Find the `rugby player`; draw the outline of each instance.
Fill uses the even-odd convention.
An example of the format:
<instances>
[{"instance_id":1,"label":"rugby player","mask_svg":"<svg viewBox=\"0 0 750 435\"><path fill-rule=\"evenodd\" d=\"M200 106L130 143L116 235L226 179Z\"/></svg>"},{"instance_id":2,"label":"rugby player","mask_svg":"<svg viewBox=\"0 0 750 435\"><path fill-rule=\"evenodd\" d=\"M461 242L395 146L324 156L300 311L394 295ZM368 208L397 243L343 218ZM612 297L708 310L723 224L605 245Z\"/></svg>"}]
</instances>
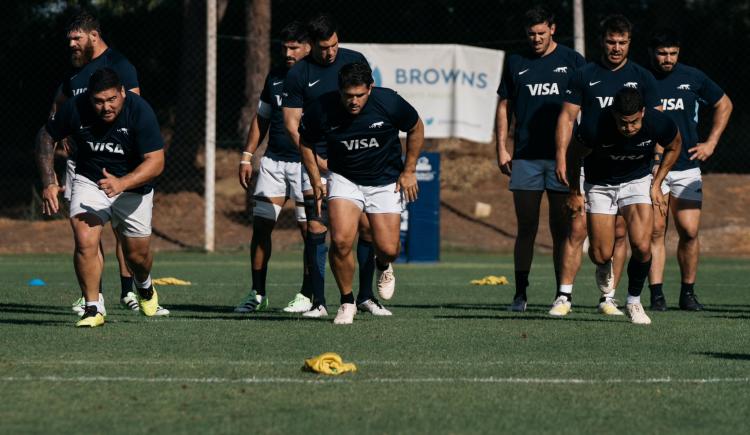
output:
<instances>
[{"instance_id":1,"label":"rugby player","mask_svg":"<svg viewBox=\"0 0 750 435\"><path fill-rule=\"evenodd\" d=\"M589 256L598 267L610 262L614 251L615 221L618 213L623 217L626 224L632 253L627 269L628 281L627 314L633 324L650 324L651 320L645 312L640 301L640 295L651 265L651 235L653 231L654 214L667 215L667 204L661 189L661 184L679 156L681 145L681 136L676 124L665 114L657 110L645 107L643 97L638 89L625 86L615 94L612 106L598 119L596 124L582 123L577 133L581 144L572 143L570 150L575 159L584 156L586 211L590 243ZM651 175L651 161L658 145L664 148L662 165ZM581 193L577 185L571 182L571 195L577 203ZM572 168L573 179L578 178L579 165Z\"/></svg>"},{"instance_id":2,"label":"rugby player","mask_svg":"<svg viewBox=\"0 0 750 435\"><path fill-rule=\"evenodd\" d=\"M546 190L549 204L549 224L553 242L553 259L556 281L559 288L559 268L561 253L568 227L567 216L563 213L568 188L557 180L555 173L555 153L554 132L569 77L575 69L585 64L584 58L572 49L557 43L554 39L556 28L554 15L541 6L525 12L525 31L530 48L524 52L510 56L503 70L503 76L498 90L499 100L496 116L496 129L498 165L503 174L510 176L510 189L513 193L518 229L514 250L515 282L516 289L510 310L521 312L526 311L528 279L534 252L534 244L538 228L540 205L543 194ZM510 124L516 125L509 135ZM509 112L513 115L510 121Z\"/></svg>"},{"instance_id":3,"label":"rugby player","mask_svg":"<svg viewBox=\"0 0 750 435\"><path fill-rule=\"evenodd\" d=\"M164 170L163 143L155 114L149 105L139 95L125 90L116 73L111 68L103 68L90 75L87 91L65 102L37 136L37 157L45 190L43 201L43 212L48 215L56 214L59 208L53 167L54 143L70 136L78 145L76 171L71 194L70 217L75 239L74 267L86 301L85 312L76 325L90 327L104 325L104 307L99 297L99 285L103 266L98 257L102 228L110 219L122 243L126 261L134 276L140 311L147 316L155 316L159 306L157 293L152 284L150 273L153 259L150 250L150 242L153 195L152 181Z\"/></svg>"},{"instance_id":4,"label":"rugby player","mask_svg":"<svg viewBox=\"0 0 750 435\"><path fill-rule=\"evenodd\" d=\"M304 240L307 228L302 191L302 176L299 150L286 133L281 106L283 86L288 70L300 60L309 54L310 45L306 30L300 22L295 21L288 24L281 30L282 52L285 62L283 67L271 70L265 80L265 84L260 96L258 111L251 123L246 145L239 164L239 182L246 191L249 187L252 171L252 157L265 136L269 134L268 145L260 164L259 173L254 192L253 229L251 244L251 261L252 287L248 296L235 308L235 312L245 313L265 310L268 306L265 283L272 246L271 234L284 204L289 197L295 202L295 215ZM283 311L290 312L305 312L311 309L312 289L310 285L309 273L304 266L302 289Z\"/></svg>"},{"instance_id":5,"label":"rugby player","mask_svg":"<svg viewBox=\"0 0 750 435\"><path fill-rule=\"evenodd\" d=\"M299 135L298 131L303 107L324 94L338 91L338 72L344 65L354 62L367 62L364 56L358 52L339 47L339 41L337 25L331 15L319 14L309 20L307 27L312 44L311 55L298 62L289 72L285 82L282 102L285 127L293 142L299 146ZM360 309L376 315L391 316L391 312L382 306L372 292L373 276L377 267L377 279L379 295L384 299L389 299L395 290L395 279L392 266L382 258L375 260L370 227L366 215L362 214L357 249L357 258L359 265L359 291L357 297L357 303ZM303 190L307 203L308 232L305 241L305 250L310 270L314 297L312 309L304 314L305 317L327 317L324 289L325 263L327 252L326 239L327 229L325 212L321 215L315 214L312 205L314 198L308 175L305 171ZM327 171L326 150L322 143L317 155L319 166L325 175Z\"/></svg>"},{"instance_id":6,"label":"rugby player","mask_svg":"<svg viewBox=\"0 0 750 435\"><path fill-rule=\"evenodd\" d=\"M398 256L400 245L400 222L403 203L417 199L416 163L424 141L424 127L415 109L395 92L389 89L373 87L372 71L366 62L355 62L342 67L338 74L338 92L332 92L322 96L305 107L299 130L302 157L314 191L316 212L321 213L323 197L327 195L331 234L331 267L341 294L340 307L334 320L334 324L351 324L357 309L352 291L354 268L353 246L362 212L367 214L372 230L376 259L390 264ZM327 149L329 177L327 186L323 184L315 154L318 143L324 143ZM399 131L407 131L405 160L402 162L402 146L398 137Z\"/></svg>"},{"instance_id":7,"label":"rugby player","mask_svg":"<svg viewBox=\"0 0 750 435\"><path fill-rule=\"evenodd\" d=\"M661 100L663 110L677 125L682 135L683 143L678 161L666 177L661 190L667 196L667 200L679 238L677 253L681 276L681 286L679 305L681 310L698 311L704 308L695 295L694 287L696 279L699 255L699 243L698 236L703 195L700 164L712 155L729 120L732 109L732 102L722 89L703 72L693 67L679 63L680 39L673 31L664 30L653 33L649 45L649 51L652 70L657 80L658 95ZM665 235L668 217L656 214L651 246L653 259L649 279L651 310L664 311L668 308L662 289L665 258ZM700 104L713 108L713 117L711 129L706 140L699 143L697 128Z\"/></svg>"},{"instance_id":8,"label":"rugby player","mask_svg":"<svg viewBox=\"0 0 750 435\"><path fill-rule=\"evenodd\" d=\"M579 161L566 161L568 147L571 141L574 125L579 114L581 127L596 125L604 110L612 104L616 92L624 87L633 87L643 93L647 107L659 107L654 76L650 72L628 59L632 28L631 23L622 15L608 16L602 23L601 40L603 54L598 61L590 62L576 71L572 76L565 94L565 101L559 116L556 131L556 171L558 179L569 187L579 180L568 180L567 170L581 166ZM582 213L571 213L571 229L563 251L560 285L557 297L550 311L550 315L563 316L570 312L573 283L581 262L581 253L586 234L586 220ZM604 315L623 315L614 299L615 289L619 281L627 254L627 247L625 243L626 227L622 217L617 217L614 259L597 266L595 278L602 295L597 310ZM583 196L569 196L566 206L569 210L582 210Z\"/></svg>"}]
</instances>

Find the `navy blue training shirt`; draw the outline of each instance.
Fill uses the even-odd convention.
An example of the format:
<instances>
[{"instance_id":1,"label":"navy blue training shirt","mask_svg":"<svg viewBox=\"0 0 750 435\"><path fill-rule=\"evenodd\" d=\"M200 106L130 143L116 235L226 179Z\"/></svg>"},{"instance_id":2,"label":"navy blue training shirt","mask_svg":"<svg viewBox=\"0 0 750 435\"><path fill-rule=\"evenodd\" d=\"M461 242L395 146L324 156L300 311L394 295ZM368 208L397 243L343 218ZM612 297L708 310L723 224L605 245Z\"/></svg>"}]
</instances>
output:
<instances>
[{"instance_id":1,"label":"navy blue training shirt","mask_svg":"<svg viewBox=\"0 0 750 435\"><path fill-rule=\"evenodd\" d=\"M107 48L101 55L93 59L87 64L72 71L69 78L63 81L62 86L62 92L67 98L71 98L86 91L90 77L96 70L103 68L110 68L116 72L124 88L128 90L139 88L139 86L136 69L121 53L111 48Z\"/></svg>"},{"instance_id":2,"label":"navy blue training shirt","mask_svg":"<svg viewBox=\"0 0 750 435\"><path fill-rule=\"evenodd\" d=\"M260 96L260 101L270 106L270 121L268 145L264 155L277 161L296 162L300 162L300 156L299 151L288 135L284 123L282 109L282 97L285 80L288 72L288 68L279 68L270 71L266 78L264 86Z\"/></svg>"},{"instance_id":3,"label":"navy blue training shirt","mask_svg":"<svg viewBox=\"0 0 750 435\"><path fill-rule=\"evenodd\" d=\"M120 113L112 123L106 123L97 116L91 104L88 91L66 101L53 118L48 120L46 129L56 142L71 135L78 144L76 174L83 176L95 183L104 177L103 172L104 167L113 176L121 177L131 172L142 163L144 154L163 149L164 145L155 113L146 101L138 95L128 91ZM131 191L139 193L147 193L153 186L148 185Z\"/></svg>"},{"instance_id":4,"label":"navy blue training shirt","mask_svg":"<svg viewBox=\"0 0 750 435\"><path fill-rule=\"evenodd\" d=\"M503 71L503 76L497 92L501 100L510 100L510 106L516 118L513 159L555 159L555 127L569 79L575 70L585 64L584 58L578 52L559 44L552 52L545 56L540 57L529 51L522 54L515 54L509 57Z\"/></svg>"},{"instance_id":5,"label":"navy blue training shirt","mask_svg":"<svg viewBox=\"0 0 750 435\"><path fill-rule=\"evenodd\" d=\"M374 87L367 102L358 115L352 115L347 112L340 101L340 93L336 91L322 96L304 108L304 113L299 131L303 141L307 144L325 143L327 149L329 170L343 176L358 185L373 186L382 186L396 182L403 169L401 142L398 137L399 131L408 131L414 127L419 119L417 111L405 100L392 89Z\"/></svg>"},{"instance_id":6,"label":"navy blue training shirt","mask_svg":"<svg viewBox=\"0 0 750 435\"><path fill-rule=\"evenodd\" d=\"M611 109L604 110L595 129L579 129L578 138L584 146L593 150L584 160L585 179L586 183L600 185L614 185L642 178L650 174L651 162L656 144L667 146L673 141L678 133L677 125L666 115L656 109L646 108L641 129L633 137L626 137L618 129Z\"/></svg>"},{"instance_id":7,"label":"navy blue training shirt","mask_svg":"<svg viewBox=\"0 0 750 435\"><path fill-rule=\"evenodd\" d=\"M648 71L629 59L626 64L616 71L611 70L598 62L591 62L580 68L572 75L564 97L566 102L580 106L581 110L580 129L591 129L596 126L603 110L612 104L615 94L624 87L630 87L638 89L641 93L646 107L653 108L660 105L654 76Z\"/></svg>"},{"instance_id":8,"label":"navy blue training shirt","mask_svg":"<svg viewBox=\"0 0 750 435\"><path fill-rule=\"evenodd\" d=\"M682 149L678 160L672 170L685 170L699 167L700 161L690 159L689 149L695 147L698 142L698 113L700 105L714 106L724 95L724 91L703 72L693 67L677 63L670 73L656 72L658 95L661 100L663 111L677 124L682 136Z\"/></svg>"}]
</instances>

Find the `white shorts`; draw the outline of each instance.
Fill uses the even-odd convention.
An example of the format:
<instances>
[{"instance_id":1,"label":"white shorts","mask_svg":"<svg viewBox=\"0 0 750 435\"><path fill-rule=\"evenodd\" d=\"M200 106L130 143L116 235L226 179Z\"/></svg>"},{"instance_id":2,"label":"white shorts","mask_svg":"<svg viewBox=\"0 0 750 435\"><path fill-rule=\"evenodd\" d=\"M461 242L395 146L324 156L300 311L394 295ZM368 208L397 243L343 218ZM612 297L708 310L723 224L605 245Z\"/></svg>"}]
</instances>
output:
<instances>
[{"instance_id":1,"label":"white shorts","mask_svg":"<svg viewBox=\"0 0 750 435\"><path fill-rule=\"evenodd\" d=\"M69 159L66 162L65 182L64 185L65 189L63 193L63 198L70 203L72 194L73 182L75 175L76 161Z\"/></svg>"},{"instance_id":2,"label":"white shorts","mask_svg":"<svg viewBox=\"0 0 750 435\"><path fill-rule=\"evenodd\" d=\"M619 209L626 206L636 204L651 204L650 191L652 176L649 174L643 178L615 185L599 185L584 183L584 189L586 201L586 213L617 215Z\"/></svg>"},{"instance_id":3,"label":"white shorts","mask_svg":"<svg viewBox=\"0 0 750 435\"><path fill-rule=\"evenodd\" d=\"M700 168L693 168L688 170L678 171L670 171L663 182L661 188L664 195L669 194L673 197L691 201L702 202L702 178Z\"/></svg>"},{"instance_id":4,"label":"white shorts","mask_svg":"<svg viewBox=\"0 0 750 435\"><path fill-rule=\"evenodd\" d=\"M263 156L260 163L259 173L254 192L254 196L267 198L282 197L290 198L296 202L303 202L302 176L301 178L302 166L300 162L291 162L279 161Z\"/></svg>"},{"instance_id":5,"label":"white shorts","mask_svg":"<svg viewBox=\"0 0 750 435\"><path fill-rule=\"evenodd\" d=\"M395 192L396 187L396 183L380 186L368 186L358 185L346 178L338 174L331 172L328 181L328 200L339 199L345 199L355 203L362 210L367 213L388 213L401 214L403 207L402 196L400 192Z\"/></svg>"},{"instance_id":6,"label":"white shorts","mask_svg":"<svg viewBox=\"0 0 750 435\"><path fill-rule=\"evenodd\" d=\"M95 183L83 176L76 176L73 182L72 195L70 207L70 218L85 213L96 215L104 224L111 219L113 228L117 228L125 237L148 237L151 233L152 212L153 204L153 190L147 194L124 192L112 198L108 197Z\"/></svg>"},{"instance_id":7,"label":"white shorts","mask_svg":"<svg viewBox=\"0 0 750 435\"><path fill-rule=\"evenodd\" d=\"M547 190L561 192L569 192L568 188L557 180L556 171L556 164L555 160L525 160L517 159L512 161L512 171L510 181L510 191L518 190L539 191Z\"/></svg>"}]
</instances>

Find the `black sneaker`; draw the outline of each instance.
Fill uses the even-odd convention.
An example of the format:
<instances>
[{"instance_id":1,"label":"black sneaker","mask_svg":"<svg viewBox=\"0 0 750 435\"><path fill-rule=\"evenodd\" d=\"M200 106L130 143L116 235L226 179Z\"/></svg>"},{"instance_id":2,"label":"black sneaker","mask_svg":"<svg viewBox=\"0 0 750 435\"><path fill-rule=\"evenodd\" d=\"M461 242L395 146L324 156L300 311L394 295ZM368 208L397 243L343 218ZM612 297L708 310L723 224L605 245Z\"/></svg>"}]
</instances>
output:
<instances>
[{"instance_id":1,"label":"black sneaker","mask_svg":"<svg viewBox=\"0 0 750 435\"><path fill-rule=\"evenodd\" d=\"M679 306L681 310L692 311L699 311L703 310L704 306L698 301L696 295L693 293L684 293L686 294L681 294L679 302Z\"/></svg>"},{"instance_id":2,"label":"black sneaker","mask_svg":"<svg viewBox=\"0 0 750 435\"><path fill-rule=\"evenodd\" d=\"M650 311L658 311L662 312L667 311L667 305L666 300L663 294L661 295L651 296L651 300Z\"/></svg>"}]
</instances>

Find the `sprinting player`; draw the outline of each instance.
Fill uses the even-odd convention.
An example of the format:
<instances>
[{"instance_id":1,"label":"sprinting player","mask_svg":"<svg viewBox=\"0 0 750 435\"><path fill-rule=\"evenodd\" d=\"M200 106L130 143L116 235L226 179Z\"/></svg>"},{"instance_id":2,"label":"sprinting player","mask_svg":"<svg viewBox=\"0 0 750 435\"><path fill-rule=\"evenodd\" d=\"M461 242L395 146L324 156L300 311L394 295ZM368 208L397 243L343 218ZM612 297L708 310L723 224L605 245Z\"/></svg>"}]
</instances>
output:
<instances>
[{"instance_id":1,"label":"sprinting player","mask_svg":"<svg viewBox=\"0 0 750 435\"><path fill-rule=\"evenodd\" d=\"M51 117L67 99L86 91L89 77L99 68L108 67L115 71L126 89L140 95L140 89L135 68L122 54L109 47L102 38L101 26L97 19L88 13L82 12L72 19L67 28L67 34L73 70L60 86L53 102ZM133 290L133 279L125 261L119 240L116 239L116 255L119 267L121 288L120 301L123 307L138 312L137 298ZM70 202L73 178L75 177L76 153L76 144L69 141L63 141L68 157L66 165L65 188L62 193L66 201ZM72 304L72 310L82 316L85 306L84 296L82 296ZM158 315L168 315L169 311L163 308L159 310ZM100 249L100 258L103 264L104 258L103 249ZM103 303L103 298L100 285L100 298Z\"/></svg>"},{"instance_id":2,"label":"sprinting player","mask_svg":"<svg viewBox=\"0 0 750 435\"><path fill-rule=\"evenodd\" d=\"M718 85L698 69L679 63L680 39L673 31L665 30L653 34L649 46L649 52L663 111L678 125L683 141L680 157L662 184L662 191L666 196L679 237L677 256L681 274L680 310L699 311L704 307L698 300L694 292L699 256L699 242L698 238L702 201L702 182L700 164L712 155L729 120L733 103ZM665 235L668 217L656 214L651 246L653 259L649 277L651 296L651 310L666 311L667 305L662 288L665 257ZM713 119L710 133L704 142L699 142L697 129L699 104L713 107Z\"/></svg>"},{"instance_id":3,"label":"sprinting player","mask_svg":"<svg viewBox=\"0 0 750 435\"><path fill-rule=\"evenodd\" d=\"M299 135L298 131L303 107L326 93L338 91L338 72L344 65L354 62L367 62L364 56L358 52L339 47L337 24L330 15L320 14L309 20L307 27L312 46L311 54L299 62L289 71L284 87L284 93L282 102L285 126L293 142L299 146ZM395 279L392 266L382 258L375 259L371 230L366 214L362 214L357 249L357 258L359 265L359 289L356 302L361 310L369 312L375 315L390 316L391 312L382 306L371 290L376 267L379 295L384 299L389 299L395 290ZM325 213L318 215L312 213L313 192L309 182L308 174L305 172L304 194L306 199L306 212L308 220L308 230L305 240L305 250L310 270L314 297L312 308L303 316L308 317L327 317L324 289L325 266L327 251L326 241L327 227ZM323 174L327 174L326 148L321 144L318 154L318 163Z\"/></svg>"},{"instance_id":4,"label":"sprinting player","mask_svg":"<svg viewBox=\"0 0 750 435\"><path fill-rule=\"evenodd\" d=\"M286 199L292 199L295 203L295 215L304 240L307 228L302 189L302 176L299 150L286 133L281 106L283 87L288 70L309 53L310 45L306 30L300 22L295 21L288 24L281 30L282 52L285 62L285 66L270 71L266 78L257 113L251 123L246 146L239 165L239 180L242 187L247 191L252 174L252 157L265 136L269 134L268 145L260 164L259 174L254 191L253 228L251 243L251 259L252 287L248 296L235 308L235 312L245 313L265 310L268 306L265 283L272 246L271 234ZM306 312L312 308L312 290L307 269L305 263L302 288L295 298L284 310L288 312Z\"/></svg>"},{"instance_id":5,"label":"sprinting player","mask_svg":"<svg viewBox=\"0 0 750 435\"><path fill-rule=\"evenodd\" d=\"M424 127L415 109L391 89L373 87L372 71L366 62L356 62L342 67L338 75L339 91L327 94L307 105L300 126L301 154L314 191L316 211L321 213L323 197L327 195L331 234L331 267L341 294L341 305L334 320L334 324L351 324L357 309L352 291L354 268L353 246L362 212L368 215L372 230L376 259L390 264L398 256L400 245L400 218L404 202L417 200L416 163L424 141ZM323 184L316 159L316 144L323 142L326 146L330 173L327 185ZM398 137L399 131L407 132L405 161L402 161L402 147Z\"/></svg>"},{"instance_id":6,"label":"sprinting player","mask_svg":"<svg viewBox=\"0 0 750 435\"><path fill-rule=\"evenodd\" d=\"M149 105L139 95L125 90L114 70L104 67L90 76L87 91L65 102L37 137L37 158L45 189L43 199L43 213L52 215L58 212L58 188L54 178L53 159L55 142L70 136L78 144L76 174L73 184L70 208L70 216L75 238L74 264L79 283L86 299L85 312L76 325L92 327L104 325L104 304L99 300L99 284L102 272L102 264L98 256L101 234L104 224L111 220L122 243L126 261L134 276L140 311L147 316L155 316L159 307L157 293L152 284L150 273L153 259L150 250L150 241L153 198L153 187L150 183L164 170L163 143L155 114Z\"/></svg>"},{"instance_id":7,"label":"sprinting player","mask_svg":"<svg viewBox=\"0 0 750 435\"><path fill-rule=\"evenodd\" d=\"M632 324L650 324L651 320L646 314L640 301L640 295L651 265L651 234L653 230L654 214L667 215L667 204L661 190L661 184L680 155L681 137L676 124L666 115L652 108L645 108L642 95L637 89L626 87L616 93L612 107L598 119L597 124L582 124L577 135L586 151L579 144L571 145L570 152L576 157L590 153L584 159L585 180L586 212L590 242L589 256L598 267L611 261L614 249L615 221L618 213L625 219L632 253L627 269L628 281L627 312ZM664 158L655 175L651 175L651 161L658 145L664 148ZM580 196L577 185L571 182L571 196ZM573 180L577 180L579 167L572 167Z\"/></svg>"},{"instance_id":8,"label":"sprinting player","mask_svg":"<svg viewBox=\"0 0 750 435\"><path fill-rule=\"evenodd\" d=\"M541 6L525 12L525 30L530 49L524 52L510 56L503 70L503 76L498 92L500 100L497 109L497 142L498 164L502 172L510 177L510 189L513 193L518 229L514 250L515 282L516 289L510 310L520 312L526 311L528 280L534 253L534 244L538 228L541 198L546 190L549 204L549 222L553 243L553 262L558 288L560 258L568 227L564 209L568 188L557 180L555 173L555 150L554 133L558 115L563 102L562 95L567 87L568 79L575 69L585 64L584 58L573 50L557 43L554 39L556 28L554 15ZM511 140L509 136L509 125L514 123L515 127ZM509 111L515 122L509 120ZM512 145L512 157L508 149Z\"/></svg>"},{"instance_id":9,"label":"sprinting player","mask_svg":"<svg viewBox=\"0 0 750 435\"><path fill-rule=\"evenodd\" d=\"M568 147L571 141L574 125L580 112L580 128L596 126L605 109L612 104L616 92L625 87L638 89L643 94L647 107L656 107L660 104L657 97L655 79L651 73L628 59L629 49L633 25L622 15L613 15L605 19L602 24L601 42L604 53L599 61L588 63L573 74L565 94L565 102L559 115L556 133L556 170L559 181L570 187L567 171L580 166L580 162L566 161ZM581 213L572 213L571 229L563 251L560 284L557 297L550 311L550 315L563 316L570 312L570 303L574 280L580 267L582 247L586 236L586 220ZM615 289L620 278L627 252L625 241L626 227L622 217L617 217L614 258L598 266L595 274L597 285L602 294L598 307L599 312L606 315L623 315L614 299ZM570 210L582 210L584 200L582 196L569 196L566 207Z\"/></svg>"}]
</instances>

